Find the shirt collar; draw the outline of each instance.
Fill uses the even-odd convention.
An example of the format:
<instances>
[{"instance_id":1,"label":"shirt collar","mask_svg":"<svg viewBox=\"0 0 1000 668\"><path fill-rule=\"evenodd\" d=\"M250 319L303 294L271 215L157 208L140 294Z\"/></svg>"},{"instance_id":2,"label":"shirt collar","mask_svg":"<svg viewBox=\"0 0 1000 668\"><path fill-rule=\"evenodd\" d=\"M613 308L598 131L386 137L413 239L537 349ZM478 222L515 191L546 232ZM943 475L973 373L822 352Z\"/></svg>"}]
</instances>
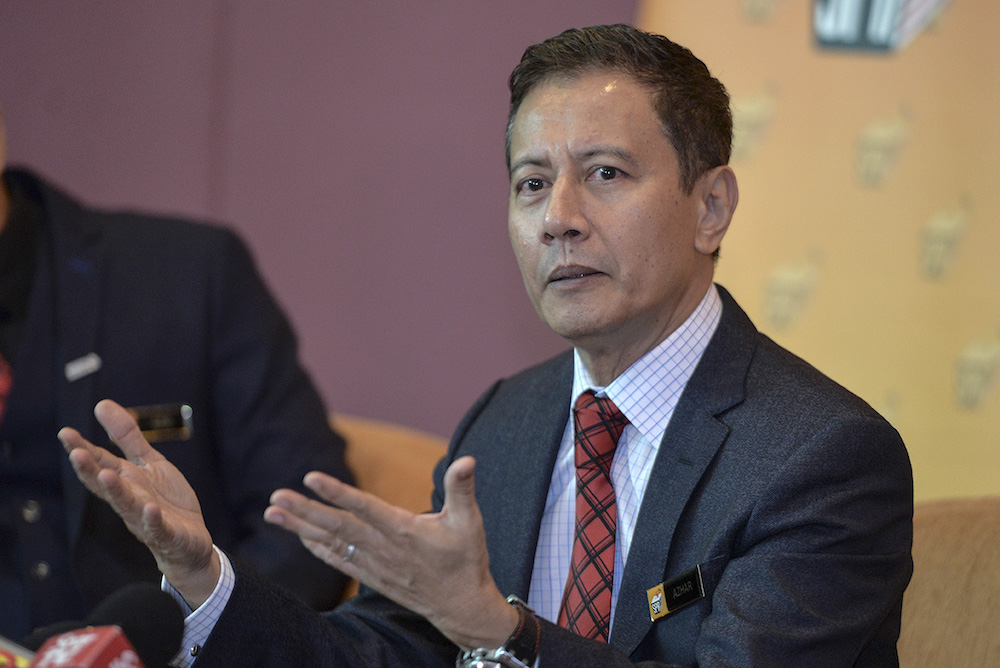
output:
<instances>
[{"instance_id":1,"label":"shirt collar","mask_svg":"<svg viewBox=\"0 0 1000 668\"><path fill-rule=\"evenodd\" d=\"M609 397L637 430L650 442L657 443L665 430L680 395L694 371L720 321L723 303L713 283L696 309L678 328L604 388L594 382L582 361L578 351L574 349L574 381L570 407L574 406L578 396L589 389L600 395Z\"/></svg>"}]
</instances>

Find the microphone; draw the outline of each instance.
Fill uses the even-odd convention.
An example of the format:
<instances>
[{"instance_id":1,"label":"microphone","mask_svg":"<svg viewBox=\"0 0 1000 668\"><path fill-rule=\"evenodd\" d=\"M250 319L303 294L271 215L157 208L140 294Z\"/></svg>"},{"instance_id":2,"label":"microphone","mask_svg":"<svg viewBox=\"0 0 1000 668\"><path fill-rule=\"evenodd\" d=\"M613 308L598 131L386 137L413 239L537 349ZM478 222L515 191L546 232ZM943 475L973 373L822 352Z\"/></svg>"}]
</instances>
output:
<instances>
[{"instance_id":1,"label":"microphone","mask_svg":"<svg viewBox=\"0 0 1000 668\"><path fill-rule=\"evenodd\" d=\"M37 652L47 640L57 635L85 627L86 623L76 620L67 620L36 628L19 643L32 652ZM0 663L0 668L4 665Z\"/></svg>"},{"instance_id":2,"label":"microphone","mask_svg":"<svg viewBox=\"0 0 1000 668\"><path fill-rule=\"evenodd\" d=\"M29 668L146 668L120 628L116 626L85 627L57 635L47 640L29 665Z\"/></svg>"},{"instance_id":3,"label":"microphone","mask_svg":"<svg viewBox=\"0 0 1000 668\"><path fill-rule=\"evenodd\" d=\"M184 630L184 614L174 598L152 583L133 583L114 593L99 604L86 618L87 623L94 626L113 625L120 627L132 644L147 668L165 668L180 648Z\"/></svg>"},{"instance_id":4,"label":"microphone","mask_svg":"<svg viewBox=\"0 0 1000 668\"><path fill-rule=\"evenodd\" d=\"M41 645L32 667L59 668L103 668L112 665L104 661L121 660L114 666L126 667L164 668L179 650L184 630L184 615L177 603L171 596L152 583L135 583L115 592L95 607L84 622L64 622L40 629L24 640L24 644L29 647ZM48 663L40 663L49 650L54 653ZM73 648L79 649L80 655L68 652ZM88 648L91 653L83 655Z\"/></svg>"}]
</instances>

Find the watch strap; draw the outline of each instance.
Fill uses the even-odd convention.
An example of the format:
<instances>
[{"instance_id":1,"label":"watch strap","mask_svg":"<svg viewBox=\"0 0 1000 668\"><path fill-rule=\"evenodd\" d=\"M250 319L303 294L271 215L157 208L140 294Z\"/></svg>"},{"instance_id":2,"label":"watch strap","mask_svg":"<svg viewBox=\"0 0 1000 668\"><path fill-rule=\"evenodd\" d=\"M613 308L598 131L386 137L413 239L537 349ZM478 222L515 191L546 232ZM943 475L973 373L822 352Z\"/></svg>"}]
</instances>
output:
<instances>
[{"instance_id":1,"label":"watch strap","mask_svg":"<svg viewBox=\"0 0 1000 668\"><path fill-rule=\"evenodd\" d=\"M517 657L526 666L533 666L539 653L540 637L540 625L532 609L522 600L514 595L507 596L507 601L517 609L519 618L517 627L501 648Z\"/></svg>"},{"instance_id":2,"label":"watch strap","mask_svg":"<svg viewBox=\"0 0 1000 668\"><path fill-rule=\"evenodd\" d=\"M464 652L458 658L456 662L457 668L484 668L494 666L505 668L534 668L538 656L540 641L540 625L532 609L518 597L511 595L506 600L518 610L518 625L501 647L493 649L479 648Z\"/></svg>"}]
</instances>

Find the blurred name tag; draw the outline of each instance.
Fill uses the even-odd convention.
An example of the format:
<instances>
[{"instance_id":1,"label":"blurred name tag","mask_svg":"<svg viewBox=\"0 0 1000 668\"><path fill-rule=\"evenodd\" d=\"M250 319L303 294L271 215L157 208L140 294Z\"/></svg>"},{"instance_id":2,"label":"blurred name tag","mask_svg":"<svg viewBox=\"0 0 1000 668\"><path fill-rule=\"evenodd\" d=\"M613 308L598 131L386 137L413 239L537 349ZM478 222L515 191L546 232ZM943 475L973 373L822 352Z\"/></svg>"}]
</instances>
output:
<instances>
[{"instance_id":1,"label":"blurred name tag","mask_svg":"<svg viewBox=\"0 0 1000 668\"><path fill-rule=\"evenodd\" d=\"M192 431L192 408L186 404L177 403L175 404L166 404L132 407L126 409L134 418L147 441L151 443L178 440L186 440L190 438Z\"/></svg>"}]
</instances>

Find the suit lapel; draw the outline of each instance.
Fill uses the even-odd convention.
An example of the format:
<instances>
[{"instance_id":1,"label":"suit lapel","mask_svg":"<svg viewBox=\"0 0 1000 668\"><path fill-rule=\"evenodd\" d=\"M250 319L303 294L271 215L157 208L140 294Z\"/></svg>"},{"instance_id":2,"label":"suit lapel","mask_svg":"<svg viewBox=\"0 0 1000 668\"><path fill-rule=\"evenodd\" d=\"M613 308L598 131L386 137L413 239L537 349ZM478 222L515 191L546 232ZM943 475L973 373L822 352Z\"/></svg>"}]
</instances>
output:
<instances>
[{"instance_id":1,"label":"suit lapel","mask_svg":"<svg viewBox=\"0 0 1000 668\"><path fill-rule=\"evenodd\" d=\"M695 487L728 433L728 429L700 407L683 398L679 402L656 457L641 507L618 597L611 643L631 653L651 627L646 590L674 574L666 574L666 564L674 531Z\"/></svg>"},{"instance_id":2,"label":"suit lapel","mask_svg":"<svg viewBox=\"0 0 1000 668\"><path fill-rule=\"evenodd\" d=\"M723 303L723 313L719 326L680 399L660 444L640 510L617 601L611 643L628 653L632 653L651 628L646 589L680 573L665 573L674 533L695 489L729 432L729 428L715 416L742 401L744 380L753 350L753 338L756 332L749 320L725 290L719 287Z\"/></svg>"},{"instance_id":3,"label":"suit lapel","mask_svg":"<svg viewBox=\"0 0 1000 668\"><path fill-rule=\"evenodd\" d=\"M496 423L504 426L491 436L495 441L488 451L496 453L489 472L476 478L486 484L481 491L489 501L481 504L489 509L486 531L492 557L491 570L501 591L527 598L540 524L558 449L568 418L569 397L572 385L572 353L560 357L550 371L533 380L531 386L518 388L512 406Z\"/></svg>"},{"instance_id":4,"label":"suit lapel","mask_svg":"<svg viewBox=\"0 0 1000 668\"><path fill-rule=\"evenodd\" d=\"M54 290L55 358L60 426L66 425L76 427L89 438L95 438L92 427L97 373L100 363L97 354L98 325L100 321L100 280L102 260L101 234L91 220L91 214L49 187L43 187L46 214L50 232L49 256L51 260L50 268ZM79 533L83 510L86 506L87 493L65 458L62 469L67 515L67 528L70 545L74 545ZM67 364L74 373L67 377Z\"/></svg>"}]
</instances>

